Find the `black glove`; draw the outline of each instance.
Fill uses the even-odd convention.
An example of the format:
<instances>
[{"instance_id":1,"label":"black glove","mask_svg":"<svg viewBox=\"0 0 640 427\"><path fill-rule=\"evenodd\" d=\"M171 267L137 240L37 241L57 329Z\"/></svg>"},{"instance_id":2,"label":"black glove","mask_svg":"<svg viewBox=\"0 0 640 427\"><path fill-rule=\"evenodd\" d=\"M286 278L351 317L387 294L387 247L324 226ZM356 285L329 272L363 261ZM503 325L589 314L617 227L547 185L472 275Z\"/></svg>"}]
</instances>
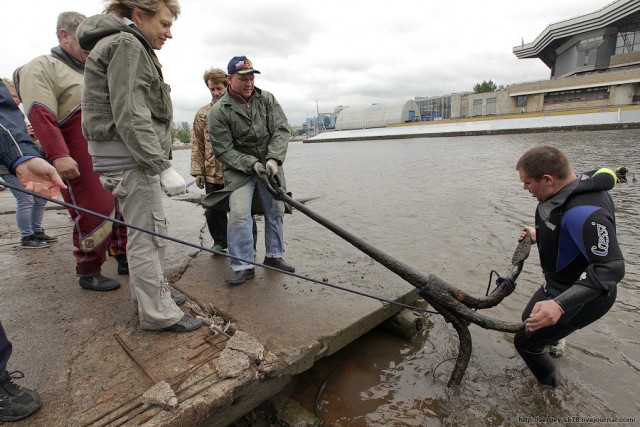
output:
<instances>
[{"instance_id":1,"label":"black glove","mask_svg":"<svg viewBox=\"0 0 640 427\"><path fill-rule=\"evenodd\" d=\"M628 172L627 168L625 167L617 167L615 171L617 179L617 182L622 183L627 183L627 179L626 176Z\"/></svg>"}]
</instances>

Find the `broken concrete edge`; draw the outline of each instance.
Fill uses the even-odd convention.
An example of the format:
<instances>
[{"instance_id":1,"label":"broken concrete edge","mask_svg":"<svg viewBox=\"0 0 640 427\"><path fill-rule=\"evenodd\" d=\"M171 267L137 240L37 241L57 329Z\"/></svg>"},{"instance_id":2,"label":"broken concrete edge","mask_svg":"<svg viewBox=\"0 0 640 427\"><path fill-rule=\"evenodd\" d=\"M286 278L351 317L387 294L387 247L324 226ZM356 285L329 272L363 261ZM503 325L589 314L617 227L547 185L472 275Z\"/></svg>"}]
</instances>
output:
<instances>
[{"instance_id":1,"label":"broken concrete edge","mask_svg":"<svg viewBox=\"0 0 640 427\"><path fill-rule=\"evenodd\" d=\"M238 397L234 401L233 405L211 413L211 416L203 423L199 427L224 427L237 420L254 410L274 396L279 394L291 380L291 377L286 376L282 377L276 377L261 381L254 386L248 387L241 393L238 393Z\"/></svg>"},{"instance_id":2,"label":"broken concrete edge","mask_svg":"<svg viewBox=\"0 0 640 427\"><path fill-rule=\"evenodd\" d=\"M158 406L163 409L171 411L175 409L178 405L178 400L175 393L169 384L165 380L157 383L142 395L142 399L143 403Z\"/></svg>"},{"instance_id":3,"label":"broken concrete edge","mask_svg":"<svg viewBox=\"0 0 640 427\"><path fill-rule=\"evenodd\" d=\"M264 361L260 353L265 351L265 347L254 338L250 338L251 344L246 343L238 344L238 349L253 347L249 356L253 361L259 361L259 369L263 376L278 375L296 375L310 369L317 360L335 353L353 341L394 316L406 309L398 305L385 303L381 303L380 307L347 328L337 332L334 336L319 337L317 343L309 347L297 349L290 349L279 354L271 354L269 361ZM396 302L423 308L429 305L420 296L417 289L413 289L403 296L396 298ZM171 286L179 291L183 292L176 284L188 268L191 258L185 262L165 272L165 277L170 277ZM229 321L232 326L230 333L234 336L240 333L242 337L251 337L242 331L230 316L222 310L214 307L218 316Z\"/></svg>"},{"instance_id":4,"label":"broken concrete edge","mask_svg":"<svg viewBox=\"0 0 640 427\"><path fill-rule=\"evenodd\" d=\"M238 335L238 346L228 344L223 352L231 361L235 358L238 365L224 372L223 379L198 395L179 403L178 407L171 411L161 410L143 425L179 427L183 425L224 426L238 419L278 393L288 384L292 377L311 368L317 360L331 355L403 310L401 306L381 302L381 306L357 322L331 336L319 338L316 344L305 348L288 350L275 355L267 351L266 356L264 346L248 334L238 329L238 325L233 323L232 337ZM200 251L195 251L187 260L179 265L165 271L165 276L170 280L173 287L180 291L179 287L175 286L179 281L193 258ZM419 306L420 297L416 288L395 300L402 303ZM271 390L262 397L254 391L263 388ZM217 315L233 322L228 315L216 310ZM226 386L226 396L221 396L216 390ZM242 342L241 337L251 341L251 345ZM277 383L277 387L265 385Z\"/></svg>"},{"instance_id":5,"label":"broken concrete edge","mask_svg":"<svg viewBox=\"0 0 640 427\"><path fill-rule=\"evenodd\" d=\"M320 341L311 348L301 348L280 357L268 352L261 359L255 356L263 354L264 348L256 339L241 331L235 331L238 335L234 347L245 347L252 356L242 351L226 348L223 352L227 351L231 359L243 359L242 368L237 370L232 378L221 378L197 394L188 398L176 405L171 404L172 391L167 392L161 382L149 389L159 388L162 392L155 402L148 399L149 391L145 392L146 397L144 411L136 417L146 426L175 427L199 425L204 426L225 426L237 420L271 398L276 402L283 397L278 395L291 380L293 372L300 373L311 367L315 361L332 353L327 345ZM301 419L307 419L311 426L316 425L317 420L310 413ZM378 311L382 317L389 317L389 307L384 307ZM344 341L346 345L354 339L350 334L343 331ZM361 329L361 335L369 331ZM286 418L292 415L280 415Z\"/></svg>"},{"instance_id":6,"label":"broken concrete edge","mask_svg":"<svg viewBox=\"0 0 640 427\"><path fill-rule=\"evenodd\" d=\"M215 383L193 396L181 401L173 411L161 410L142 425L149 427L189 427L200 425L217 413L233 406L235 401L252 385L260 382L254 369L249 369L239 377L224 379ZM234 420L227 419L223 425L227 425Z\"/></svg>"},{"instance_id":7,"label":"broken concrete edge","mask_svg":"<svg viewBox=\"0 0 640 427\"><path fill-rule=\"evenodd\" d=\"M231 406L233 401L233 395L246 387L246 383L252 383L264 377L265 372L258 370L256 365L265 359L263 346L254 338L245 332L237 331L235 335L228 340L225 348L220 355L216 368L219 380L218 382L205 389L200 397L213 394L213 401L209 402L210 408L214 408L218 405ZM144 404L155 405L161 409L147 424L153 422L152 426L157 424L159 419L170 418L174 421L170 425L174 425L175 418L182 419L181 413L188 407L194 406L189 399L179 403L175 393L171 388L169 384L163 381L156 384L146 391L141 397ZM233 380L238 380L234 389L227 380ZM199 421L189 416L188 422ZM274 356L269 353L269 357ZM196 403L196 407L200 405Z\"/></svg>"},{"instance_id":8,"label":"broken concrete edge","mask_svg":"<svg viewBox=\"0 0 640 427\"><path fill-rule=\"evenodd\" d=\"M232 347L247 349L249 354L229 347L229 341L223 353L231 360L241 361L240 365L234 367L233 377L223 379L207 388L198 395L181 402L173 411L161 410L143 425L175 427L199 425L204 426L224 426L238 419L272 397L275 403L282 402L283 396L276 396L290 381L292 376L308 370L318 359L331 355L356 338L353 334L363 335L371 329L401 311L400 307L386 304L372 313L366 323L373 326L366 328L350 328L339 333L344 336L339 345L328 346L327 342L336 341L333 337L320 339L315 346L293 350L278 356L268 353L262 357L256 357L264 352L264 347L254 338L242 331L235 331L239 335ZM308 414L301 418L308 420L313 426L317 421L312 414ZM223 373L218 365L219 375ZM286 405L296 405L290 402Z\"/></svg>"},{"instance_id":9,"label":"broken concrete edge","mask_svg":"<svg viewBox=\"0 0 640 427\"><path fill-rule=\"evenodd\" d=\"M252 361L259 361L263 359L265 350L264 346L256 339L247 333L239 330L229 339L226 345L226 348L239 351L245 353Z\"/></svg>"},{"instance_id":10,"label":"broken concrete edge","mask_svg":"<svg viewBox=\"0 0 640 427\"><path fill-rule=\"evenodd\" d=\"M248 372L242 378L228 379L218 383L199 394L180 403L177 409L171 412L164 410L160 411L151 418L146 420L142 426L149 427L225 427L247 414L272 397L279 394L290 381L291 377L276 377L265 380L258 380L254 374Z\"/></svg>"},{"instance_id":11,"label":"broken concrete edge","mask_svg":"<svg viewBox=\"0 0 640 427\"><path fill-rule=\"evenodd\" d=\"M248 355L242 352L226 347L221 353L217 363L217 372L220 378L232 378L240 375L251 367L251 361L248 356Z\"/></svg>"}]
</instances>

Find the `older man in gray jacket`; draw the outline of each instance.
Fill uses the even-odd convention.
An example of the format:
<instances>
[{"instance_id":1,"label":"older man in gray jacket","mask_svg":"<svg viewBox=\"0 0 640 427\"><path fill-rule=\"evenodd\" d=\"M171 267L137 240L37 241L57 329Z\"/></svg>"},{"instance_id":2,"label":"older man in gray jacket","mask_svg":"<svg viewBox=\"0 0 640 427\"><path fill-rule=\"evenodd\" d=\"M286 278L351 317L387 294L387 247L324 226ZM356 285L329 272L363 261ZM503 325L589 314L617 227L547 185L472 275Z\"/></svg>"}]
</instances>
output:
<instances>
[{"instance_id":1,"label":"older man in gray jacket","mask_svg":"<svg viewBox=\"0 0 640 427\"><path fill-rule=\"evenodd\" d=\"M229 84L225 93L212 108L208 115L208 125L211 143L217 159L225 165L224 176L225 188L218 193L211 193L202 204L213 204L223 195L229 195L228 252L239 259L230 259L234 275L225 281L233 285L240 284L255 276L253 265L242 260L254 261L252 226L252 200L257 194L264 214L266 255L263 264L291 273L296 269L282 260L285 252L283 230L284 203L274 199L260 175L277 175L284 181L284 172L282 168L288 147L288 131L286 115L273 95L254 86L254 76L259 73L245 56L238 56L231 59L228 65Z\"/></svg>"}]
</instances>

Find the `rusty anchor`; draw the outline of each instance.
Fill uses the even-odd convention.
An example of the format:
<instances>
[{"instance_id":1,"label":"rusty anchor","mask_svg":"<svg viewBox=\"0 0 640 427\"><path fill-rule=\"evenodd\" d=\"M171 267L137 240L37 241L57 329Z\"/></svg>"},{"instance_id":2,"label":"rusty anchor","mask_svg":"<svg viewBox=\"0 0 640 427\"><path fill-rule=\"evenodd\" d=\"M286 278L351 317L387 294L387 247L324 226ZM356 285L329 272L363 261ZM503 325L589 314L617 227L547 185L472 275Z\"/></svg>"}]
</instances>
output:
<instances>
[{"instance_id":1,"label":"rusty anchor","mask_svg":"<svg viewBox=\"0 0 640 427\"><path fill-rule=\"evenodd\" d=\"M433 274L426 276L409 266L383 252L351 233L319 215L292 198L281 185L277 175L272 176L260 175L270 192L277 199L283 201L342 238L399 276L417 289L420 296L425 300L455 328L459 339L459 349L455 365L447 385L449 387L456 387L461 384L472 353L472 339L468 327L471 322L485 329L514 333L524 328L523 323L507 322L485 316L474 310L490 308L497 305L515 290L515 282L522 270L525 260L530 256L531 240L529 234L519 243L512 257L510 272L504 277L499 277L496 288L486 297L475 297L448 284Z\"/></svg>"}]
</instances>

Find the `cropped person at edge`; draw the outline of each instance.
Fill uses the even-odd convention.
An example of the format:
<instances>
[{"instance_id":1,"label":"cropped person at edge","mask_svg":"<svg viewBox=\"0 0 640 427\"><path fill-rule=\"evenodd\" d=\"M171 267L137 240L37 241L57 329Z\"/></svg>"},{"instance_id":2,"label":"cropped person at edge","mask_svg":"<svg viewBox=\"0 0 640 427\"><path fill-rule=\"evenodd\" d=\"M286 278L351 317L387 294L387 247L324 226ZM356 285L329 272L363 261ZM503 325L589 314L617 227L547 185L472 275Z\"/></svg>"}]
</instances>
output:
<instances>
[{"instance_id":1,"label":"cropped person at edge","mask_svg":"<svg viewBox=\"0 0 640 427\"><path fill-rule=\"evenodd\" d=\"M4 82L0 80L0 166L6 167L10 172L16 176L23 188L47 197L58 198L60 190L67 188L55 168L42 158L42 154L28 133L24 118L7 87ZM15 421L28 417L37 411L41 406L41 397L37 391L24 388L16 384L14 380L23 378L24 374L19 371L8 372L7 367L13 349L0 320L0 421Z\"/></svg>"}]
</instances>

